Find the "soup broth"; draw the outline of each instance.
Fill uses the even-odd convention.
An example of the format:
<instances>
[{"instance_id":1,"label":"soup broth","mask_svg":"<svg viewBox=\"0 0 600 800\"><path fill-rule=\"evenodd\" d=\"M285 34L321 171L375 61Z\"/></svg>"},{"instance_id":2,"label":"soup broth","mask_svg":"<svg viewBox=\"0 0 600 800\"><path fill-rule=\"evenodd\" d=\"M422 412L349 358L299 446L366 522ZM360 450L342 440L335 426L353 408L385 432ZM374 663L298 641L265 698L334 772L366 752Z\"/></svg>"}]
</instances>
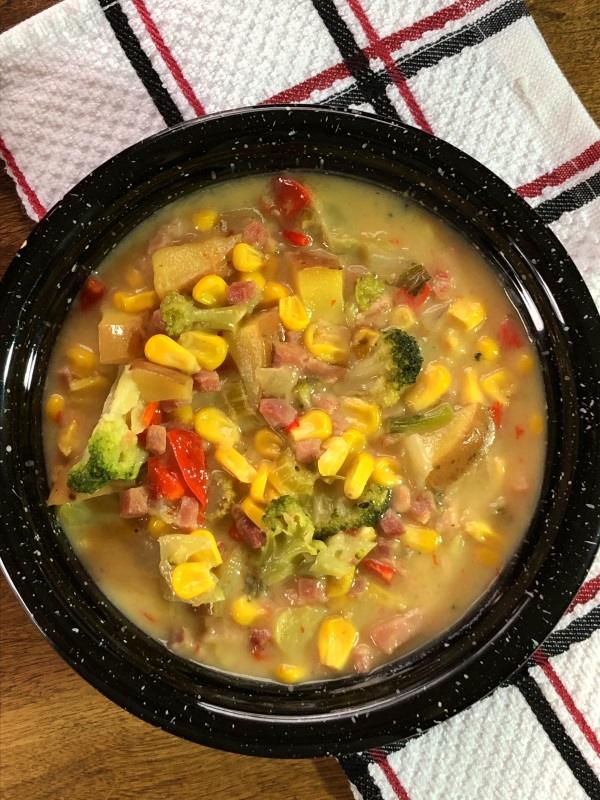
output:
<instances>
[{"instance_id":1,"label":"soup broth","mask_svg":"<svg viewBox=\"0 0 600 800\"><path fill-rule=\"evenodd\" d=\"M86 283L57 340L47 377L45 439L50 499L74 549L97 585L133 622L179 655L228 671L287 683L368 671L439 636L465 614L493 582L522 539L538 499L545 452L546 407L539 364L532 344L506 293L477 251L453 230L404 197L366 183L329 175L297 173L235 180L210 187L165 207L125 238Z\"/></svg>"}]
</instances>

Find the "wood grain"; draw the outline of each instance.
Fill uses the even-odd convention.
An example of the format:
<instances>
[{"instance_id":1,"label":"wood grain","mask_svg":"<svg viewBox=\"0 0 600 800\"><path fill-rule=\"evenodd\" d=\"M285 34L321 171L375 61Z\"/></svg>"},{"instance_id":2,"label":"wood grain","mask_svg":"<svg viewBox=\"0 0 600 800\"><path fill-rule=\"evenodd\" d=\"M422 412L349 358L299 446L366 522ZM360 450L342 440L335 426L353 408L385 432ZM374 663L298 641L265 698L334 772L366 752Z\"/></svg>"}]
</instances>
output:
<instances>
[{"instance_id":1,"label":"wood grain","mask_svg":"<svg viewBox=\"0 0 600 800\"><path fill-rule=\"evenodd\" d=\"M352 795L340 766L330 759L297 762L268 760L229 754L185 742L151 727L111 703L73 672L44 640L23 611L5 581L0 578L0 795L5 800L81 800L198 800L209 796L213 800L243 800L260 797L293 800L349 800ZM555 58L596 122L600 124L600 18L598 0L530 0L528 5ZM0 275L33 226L23 211L11 181L3 170L0 175ZM53 4L54 0L0 0L0 30L5 30Z\"/></svg>"}]
</instances>

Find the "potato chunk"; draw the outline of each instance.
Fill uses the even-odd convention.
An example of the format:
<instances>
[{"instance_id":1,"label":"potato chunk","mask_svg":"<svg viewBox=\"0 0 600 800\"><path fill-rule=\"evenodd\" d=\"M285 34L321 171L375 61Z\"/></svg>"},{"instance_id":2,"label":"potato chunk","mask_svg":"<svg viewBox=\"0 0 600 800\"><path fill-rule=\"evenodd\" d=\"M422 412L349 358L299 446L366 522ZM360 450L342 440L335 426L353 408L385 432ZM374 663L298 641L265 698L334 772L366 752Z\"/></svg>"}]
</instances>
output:
<instances>
[{"instance_id":1,"label":"potato chunk","mask_svg":"<svg viewBox=\"0 0 600 800\"><path fill-rule=\"evenodd\" d=\"M335 325L345 325L345 318L343 292L343 272L339 269L332 269L328 267L319 266L298 270L296 277L298 292L304 304L311 314L312 322L325 321Z\"/></svg>"},{"instance_id":2,"label":"potato chunk","mask_svg":"<svg viewBox=\"0 0 600 800\"><path fill-rule=\"evenodd\" d=\"M231 236L227 237L219 236L204 241L187 243L167 246L154 251L151 256L154 273L154 284L156 292L161 300L170 291L176 291L183 292L190 291L198 280L205 275L215 274L225 278L231 270L227 262L227 257L233 248L240 240L241 236Z\"/></svg>"},{"instance_id":3,"label":"potato chunk","mask_svg":"<svg viewBox=\"0 0 600 800\"><path fill-rule=\"evenodd\" d=\"M130 372L139 390L141 399L147 403L168 400L178 400L191 401L192 396L193 382L191 377L171 368L149 362L140 358L132 363Z\"/></svg>"},{"instance_id":4,"label":"potato chunk","mask_svg":"<svg viewBox=\"0 0 600 800\"><path fill-rule=\"evenodd\" d=\"M257 408L261 395L261 390L257 375L257 368L270 366L271 362L273 344L281 338L281 329L278 310L274 309L259 314L240 326L235 332L223 335L229 346L229 353L235 361L245 386L249 404L253 409Z\"/></svg>"},{"instance_id":5,"label":"potato chunk","mask_svg":"<svg viewBox=\"0 0 600 800\"><path fill-rule=\"evenodd\" d=\"M489 449L495 437L495 426L489 408L480 404L473 404L457 409L451 422L439 430L422 435L422 441L432 467L426 481L427 487L433 491L442 491L465 474Z\"/></svg>"},{"instance_id":6,"label":"potato chunk","mask_svg":"<svg viewBox=\"0 0 600 800\"><path fill-rule=\"evenodd\" d=\"M135 313L130 313L119 311L112 306L107 305L102 308L102 318L98 327L99 359L100 363L105 365L118 364L125 364L143 355L144 346L149 319L149 312Z\"/></svg>"}]
</instances>

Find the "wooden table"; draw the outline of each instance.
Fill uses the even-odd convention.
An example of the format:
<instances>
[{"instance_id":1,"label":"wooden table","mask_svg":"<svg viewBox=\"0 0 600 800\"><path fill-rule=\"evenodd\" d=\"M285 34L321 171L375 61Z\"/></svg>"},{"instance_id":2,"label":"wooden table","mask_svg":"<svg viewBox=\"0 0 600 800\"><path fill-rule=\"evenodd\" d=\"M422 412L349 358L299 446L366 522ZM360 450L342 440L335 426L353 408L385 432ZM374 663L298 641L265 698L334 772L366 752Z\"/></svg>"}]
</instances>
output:
<instances>
[{"instance_id":1,"label":"wooden table","mask_svg":"<svg viewBox=\"0 0 600 800\"><path fill-rule=\"evenodd\" d=\"M6 800L158 800L202 800L242 800L259 797L292 800L349 800L351 796L344 773L334 760L276 761L232 755L182 741L141 721L111 703L71 670L34 628L4 580L0 578L0 795ZM596 122L600 124L600 9L596 0L530 0L529 7L556 59ZM0 275L33 226L22 210L11 181L3 170L0 176ZM6 29L54 4L54 0L0 0L0 29Z\"/></svg>"}]
</instances>

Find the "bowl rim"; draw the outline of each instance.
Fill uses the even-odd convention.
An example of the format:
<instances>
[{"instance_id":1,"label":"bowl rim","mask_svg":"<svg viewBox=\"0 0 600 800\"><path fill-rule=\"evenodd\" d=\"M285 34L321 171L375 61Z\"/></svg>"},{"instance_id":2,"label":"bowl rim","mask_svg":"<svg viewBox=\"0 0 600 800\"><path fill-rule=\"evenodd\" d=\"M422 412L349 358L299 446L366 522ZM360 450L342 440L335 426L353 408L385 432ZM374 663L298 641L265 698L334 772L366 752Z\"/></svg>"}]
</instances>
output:
<instances>
[{"instance_id":1,"label":"bowl rim","mask_svg":"<svg viewBox=\"0 0 600 800\"><path fill-rule=\"evenodd\" d=\"M562 583L541 621L536 616L534 597L524 597L516 615L479 651L464 656L460 672L471 674L478 686L477 697L468 696L446 679L428 687L430 704L445 701L425 719L418 715L410 721L394 719L401 707L391 697L360 708L351 706L322 714L281 715L269 708L253 714L223 708L202 699L188 720L164 717L163 708L149 708L149 691L136 691L135 680L116 683L114 674L89 662L88 651L99 653L97 641L73 609L66 608L60 597L40 590L40 566L29 553L29 572L36 580L20 582L20 545L4 521L17 516L28 531L34 524L29 509L31 496L22 480L24 466L4 454L19 441L10 425L0 432L0 476L13 490L0 498L5 535L0 542L0 566L28 615L65 660L102 693L136 715L185 738L237 752L287 757L320 755L364 749L365 743L380 744L413 734L466 708L520 668L562 615L584 577L600 543L599 510L582 503L600 486L600 475L581 486L582 514L564 512L576 529L577 539L566 553L553 544L538 572L545 580L532 590L539 595L544 586ZM14 341L31 303L21 301L20 292L28 297L47 280L51 270L39 272L39 261L58 251L67 260L75 238L86 234L66 233L68 220L78 219L81 231L99 224L106 198L115 194L115 176L120 174L119 186L143 187L144 181L133 170L132 163L157 176L180 147L201 147L212 126L216 134L233 122L237 133L230 133L230 145L248 129L262 125L269 134L279 126L316 138L321 130L332 131L337 125L349 140L363 138L389 155L389 141L401 142L407 149L397 157L408 159L408 146L417 148L420 159L443 165L476 193L483 180L485 195L531 226L527 233L556 268L556 275L543 264L535 265L536 280L550 299L566 341L571 344L571 361L577 356L573 345L600 336L600 318L581 276L557 239L518 195L486 168L451 145L417 129L360 112L342 112L318 106L268 106L227 111L180 124L145 139L108 160L80 182L38 224L7 270L0 299L0 332L12 346L0 359L0 370L15 369ZM598 353L588 355L587 382L600 381ZM600 448L599 436L591 432L587 445L597 465ZM342 678L330 692L340 698L348 694L350 684ZM114 609L95 594L101 615L114 618ZM118 664L120 653L117 642L110 642L102 652L113 648L111 664ZM4 383L1 396L2 408L14 414ZM89 269L76 261L73 269L81 283ZM155 692L164 691L166 678L162 674L150 688ZM596 402L594 416L600 404L596 386L585 389ZM509 634L518 640L517 656L506 643ZM481 676L478 661L487 662L490 672ZM240 717L252 732L238 734ZM573 571L566 582L562 569L567 563ZM539 631L539 640L530 641L529 631ZM338 740L337 731L344 726L346 739ZM288 691L302 699L302 687ZM573 297L577 297L577 319L574 315ZM578 360L575 376L583 377ZM24 275L31 282L27 288L22 285ZM207 732L207 719L214 727ZM269 739L266 749L261 737ZM365 714L372 719L366 726Z\"/></svg>"}]
</instances>

